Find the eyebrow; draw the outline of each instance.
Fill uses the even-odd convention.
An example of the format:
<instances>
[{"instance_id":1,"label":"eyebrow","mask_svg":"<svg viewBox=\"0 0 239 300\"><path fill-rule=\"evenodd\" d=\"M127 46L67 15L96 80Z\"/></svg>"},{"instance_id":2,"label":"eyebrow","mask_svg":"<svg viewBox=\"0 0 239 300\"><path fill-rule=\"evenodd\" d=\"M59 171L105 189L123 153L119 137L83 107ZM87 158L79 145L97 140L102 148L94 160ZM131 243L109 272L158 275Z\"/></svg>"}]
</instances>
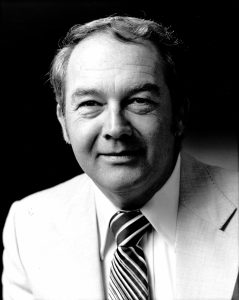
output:
<instances>
[{"instance_id":1,"label":"eyebrow","mask_svg":"<svg viewBox=\"0 0 239 300\"><path fill-rule=\"evenodd\" d=\"M143 84L139 84L132 87L125 93L126 95L126 97L130 97L138 93L143 92L151 92L158 96L160 95L160 88L157 84L151 83L145 83ZM75 97L81 97L90 95L91 96L98 96L102 95L102 92L96 88L90 89L92 88L77 88L72 95L72 101L76 100L75 99Z\"/></svg>"},{"instance_id":2,"label":"eyebrow","mask_svg":"<svg viewBox=\"0 0 239 300\"><path fill-rule=\"evenodd\" d=\"M100 91L99 91L96 89L90 89L78 88L73 92L72 96L72 100L73 99L78 96L78 97L90 95L95 95L97 96L101 94Z\"/></svg>"},{"instance_id":3,"label":"eyebrow","mask_svg":"<svg viewBox=\"0 0 239 300\"><path fill-rule=\"evenodd\" d=\"M146 84L142 84L134 86L128 91L127 96L131 96L138 93L143 92L151 92L158 96L160 95L160 88L157 84L151 83L144 83Z\"/></svg>"}]
</instances>

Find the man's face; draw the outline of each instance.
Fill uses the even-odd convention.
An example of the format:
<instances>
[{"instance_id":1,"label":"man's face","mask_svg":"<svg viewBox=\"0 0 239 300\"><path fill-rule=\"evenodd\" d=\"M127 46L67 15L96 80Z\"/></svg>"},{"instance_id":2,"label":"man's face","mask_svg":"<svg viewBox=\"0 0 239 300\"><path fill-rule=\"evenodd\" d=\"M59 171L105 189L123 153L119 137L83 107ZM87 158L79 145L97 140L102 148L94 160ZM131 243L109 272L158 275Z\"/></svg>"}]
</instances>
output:
<instances>
[{"instance_id":1,"label":"man's face","mask_svg":"<svg viewBox=\"0 0 239 300\"><path fill-rule=\"evenodd\" d=\"M156 49L150 42L130 43L124 43L105 33L97 33L80 42L72 52L67 69L66 80L65 117L58 106L58 117L62 125L65 138L72 146L76 159L85 173L89 175L97 185L119 208L140 208L167 179L173 167L174 138L171 131L172 119L172 112L170 94L163 75L162 60Z\"/></svg>"}]
</instances>

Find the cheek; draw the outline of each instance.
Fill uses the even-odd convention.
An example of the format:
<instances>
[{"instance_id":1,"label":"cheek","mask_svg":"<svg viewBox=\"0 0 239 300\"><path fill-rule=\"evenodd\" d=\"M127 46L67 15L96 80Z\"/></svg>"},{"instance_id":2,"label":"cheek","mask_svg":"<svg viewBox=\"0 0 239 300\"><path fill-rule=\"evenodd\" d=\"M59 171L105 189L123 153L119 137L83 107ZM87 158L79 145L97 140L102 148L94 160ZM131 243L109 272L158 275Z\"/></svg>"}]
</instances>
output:
<instances>
[{"instance_id":1,"label":"cheek","mask_svg":"<svg viewBox=\"0 0 239 300\"><path fill-rule=\"evenodd\" d=\"M152 140L153 141L167 136L172 133L171 132L170 127L171 129L171 118L169 117L162 117L156 114L154 115L147 116L143 119L140 119L134 122L135 128L137 128L140 133L148 140Z\"/></svg>"},{"instance_id":2,"label":"cheek","mask_svg":"<svg viewBox=\"0 0 239 300\"><path fill-rule=\"evenodd\" d=\"M172 135L171 128L171 119L169 118L163 118L161 119L157 118L153 119L155 120L150 119L148 123L145 123L145 126L141 128L144 132L145 141L146 141L148 147L149 155L155 156L158 157L158 156L163 154L167 154L167 151L171 151L172 146L173 148L174 140L174 136Z\"/></svg>"},{"instance_id":3,"label":"cheek","mask_svg":"<svg viewBox=\"0 0 239 300\"><path fill-rule=\"evenodd\" d=\"M68 129L69 136L72 147L74 152L77 157L77 158L84 159L83 157L88 155L92 150L99 131L99 126L94 122L86 121L88 122L84 121L78 122L76 121L69 124Z\"/></svg>"}]
</instances>

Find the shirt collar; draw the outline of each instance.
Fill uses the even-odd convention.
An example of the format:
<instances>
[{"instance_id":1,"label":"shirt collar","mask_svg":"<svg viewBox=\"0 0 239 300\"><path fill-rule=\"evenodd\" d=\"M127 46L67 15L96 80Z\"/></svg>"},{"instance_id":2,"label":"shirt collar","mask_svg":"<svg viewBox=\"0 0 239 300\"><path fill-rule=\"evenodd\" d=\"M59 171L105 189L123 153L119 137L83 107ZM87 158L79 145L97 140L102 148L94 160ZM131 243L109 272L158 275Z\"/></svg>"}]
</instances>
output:
<instances>
[{"instance_id":1,"label":"shirt collar","mask_svg":"<svg viewBox=\"0 0 239 300\"><path fill-rule=\"evenodd\" d=\"M160 232L166 240L170 245L174 246L175 241L176 227L178 206L179 194L180 168L181 158L179 154L174 170L171 175L161 189L157 191L154 195L141 209L141 211L149 221L157 232Z\"/></svg>"},{"instance_id":2,"label":"shirt collar","mask_svg":"<svg viewBox=\"0 0 239 300\"><path fill-rule=\"evenodd\" d=\"M171 175L161 189L155 193L153 197L141 208L141 211L149 221L157 232L159 232L163 235L165 239L170 245L174 245L175 239L176 225L178 205L179 194L179 190L180 170L181 158L179 154L174 170ZM108 238L110 233L109 228L109 224L110 220L115 213L119 210L101 191L93 182L94 189L96 210L100 240L100 250L101 258L104 259L104 253L108 245L109 240Z\"/></svg>"},{"instance_id":3,"label":"shirt collar","mask_svg":"<svg viewBox=\"0 0 239 300\"><path fill-rule=\"evenodd\" d=\"M97 219L98 224L98 228L100 239L99 238L100 244L100 254L102 259L104 258L104 254L107 247L107 241L110 239L107 239L108 235L108 231L109 233L112 232L108 230L109 226L110 220L115 213L119 210L101 191L97 186L93 183L95 195L95 203Z\"/></svg>"}]
</instances>

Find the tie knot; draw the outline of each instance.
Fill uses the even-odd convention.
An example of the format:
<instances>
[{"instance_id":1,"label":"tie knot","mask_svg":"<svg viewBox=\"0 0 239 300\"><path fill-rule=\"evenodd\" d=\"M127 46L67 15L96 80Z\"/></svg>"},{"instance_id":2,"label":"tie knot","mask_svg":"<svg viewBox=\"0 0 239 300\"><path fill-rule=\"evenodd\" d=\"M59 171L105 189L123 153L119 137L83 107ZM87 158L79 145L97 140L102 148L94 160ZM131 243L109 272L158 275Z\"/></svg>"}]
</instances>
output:
<instances>
[{"instance_id":1,"label":"tie knot","mask_svg":"<svg viewBox=\"0 0 239 300\"><path fill-rule=\"evenodd\" d=\"M140 211L118 211L112 218L110 222L110 227L114 235L117 245L122 247L124 246L126 247L133 246L137 245L150 225L149 221L144 217Z\"/></svg>"}]
</instances>

